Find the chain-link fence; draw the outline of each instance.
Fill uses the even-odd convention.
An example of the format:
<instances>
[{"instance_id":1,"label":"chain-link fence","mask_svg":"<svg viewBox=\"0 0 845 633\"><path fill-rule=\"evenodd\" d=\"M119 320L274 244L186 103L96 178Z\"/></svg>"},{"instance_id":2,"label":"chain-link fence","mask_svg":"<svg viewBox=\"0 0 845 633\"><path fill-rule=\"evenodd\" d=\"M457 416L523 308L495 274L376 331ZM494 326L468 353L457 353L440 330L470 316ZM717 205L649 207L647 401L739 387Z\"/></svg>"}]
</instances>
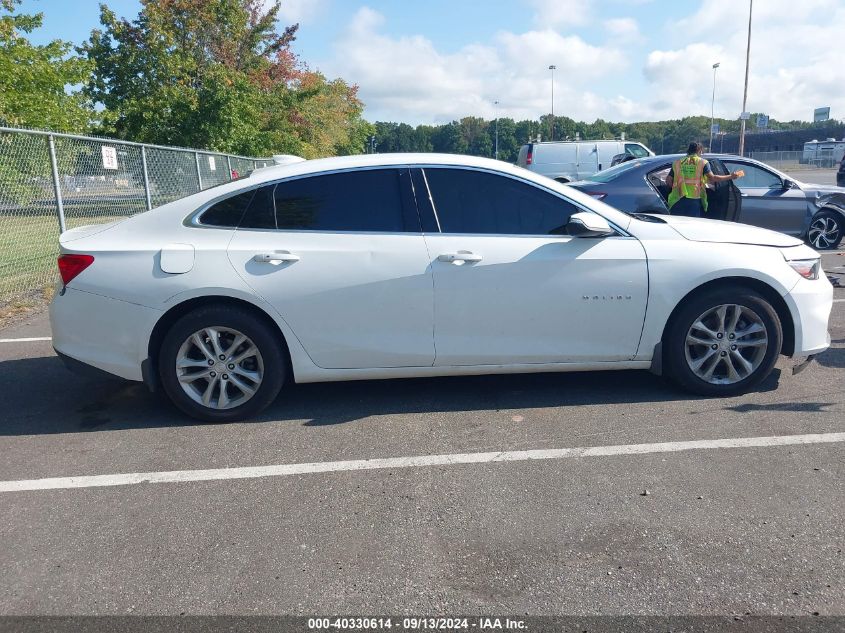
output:
<instances>
[{"instance_id":1,"label":"chain-link fence","mask_svg":"<svg viewBox=\"0 0 845 633\"><path fill-rule=\"evenodd\" d=\"M135 214L242 176L257 168L274 164L271 158L258 159L189 149L147 145L118 140L0 127L0 307L40 295L51 285L56 273L57 237L61 231L81 225L106 222Z\"/></svg>"},{"instance_id":2,"label":"chain-link fence","mask_svg":"<svg viewBox=\"0 0 845 633\"><path fill-rule=\"evenodd\" d=\"M801 151L782 151L760 152L750 152L749 157L763 162L783 171L793 171L803 169L836 169L842 158L842 151L823 149L812 153Z\"/></svg>"}]
</instances>

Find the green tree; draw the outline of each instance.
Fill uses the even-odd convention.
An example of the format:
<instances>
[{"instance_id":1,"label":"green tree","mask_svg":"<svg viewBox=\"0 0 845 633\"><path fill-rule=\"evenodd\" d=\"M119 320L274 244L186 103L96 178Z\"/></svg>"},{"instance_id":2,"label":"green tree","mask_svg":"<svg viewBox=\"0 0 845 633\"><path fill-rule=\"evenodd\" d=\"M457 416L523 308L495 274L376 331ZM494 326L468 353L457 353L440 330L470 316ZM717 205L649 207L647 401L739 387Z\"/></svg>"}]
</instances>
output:
<instances>
[{"instance_id":1,"label":"green tree","mask_svg":"<svg viewBox=\"0 0 845 633\"><path fill-rule=\"evenodd\" d=\"M254 155L284 152L311 157L362 151L368 125L361 120L362 106L355 88L338 79L331 80L302 66L290 49L299 25L292 25L277 33L278 0L269 5L263 0L142 0L142 9L134 20L119 18L107 6L101 5L100 28L79 48L96 70L85 86L86 95L104 106L100 132L138 141L198 147Z\"/></svg>"},{"instance_id":2,"label":"green tree","mask_svg":"<svg viewBox=\"0 0 845 633\"><path fill-rule=\"evenodd\" d=\"M45 45L32 45L25 36L42 26L43 13L28 15L14 12L21 0L0 0L0 121L8 125L46 128L58 131L81 132L89 127L93 111L90 100L76 87L87 79L91 66L86 61L70 53L72 44L59 40L54 40Z\"/></svg>"},{"instance_id":3,"label":"green tree","mask_svg":"<svg viewBox=\"0 0 845 633\"><path fill-rule=\"evenodd\" d=\"M518 142L516 132L516 123L510 118L498 118L499 159L508 162L515 162L521 144ZM496 121L492 121L488 128L490 139L495 151L496 125Z\"/></svg>"},{"instance_id":4,"label":"green tree","mask_svg":"<svg viewBox=\"0 0 845 633\"><path fill-rule=\"evenodd\" d=\"M432 135L432 147L433 151L438 152L460 154L468 153L469 148L464 137L461 132L460 123L453 121L454 122L437 127Z\"/></svg>"}]
</instances>

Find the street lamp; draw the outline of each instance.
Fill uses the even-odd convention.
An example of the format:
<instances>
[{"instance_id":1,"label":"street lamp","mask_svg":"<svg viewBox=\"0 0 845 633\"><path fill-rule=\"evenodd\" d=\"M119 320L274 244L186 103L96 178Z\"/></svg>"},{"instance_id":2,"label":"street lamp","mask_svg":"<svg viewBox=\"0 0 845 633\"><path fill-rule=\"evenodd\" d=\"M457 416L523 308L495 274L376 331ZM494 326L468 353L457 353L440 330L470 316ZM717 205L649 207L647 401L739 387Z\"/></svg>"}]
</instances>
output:
<instances>
[{"instance_id":1,"label":"street lamp","mask_svg":"<svg viewBox=\"0 0 845 633\"><path fill-rule=\"evenodd\" d=\"M749 18L748 25L747 48L746 60L745 79L744 92L742 110L742 115L739 145L739 155L744 157L745 140L746 120L743 115L746 111L748 86L749 67L750 59L750 43L752 19L752 12L753 0L749 0Z\"/></svg>"},{"instance_id":2,"label":"street lamp","mask_svg":"<svg viewBox=\"0 0 845 633\"><path fill-rule=\"evenodd\" d=\"M716 69L720 66L719 62L712 64L713 72L713 88L711 104L711 115L710 138L708 149L711 153L713 150L714 119L715 90L716 88Z\"/></svg>"},{"instance_id":3,"label":"street lamp","mask_svg":"<svg viewBox=\"0 0 845 633\"><path fill-rule=\"evenodd\" d=\"M551 88L551 110L550 133L550 141L553 141L554 121L554 87L555 83L554 78L554 72L556 69L556 65L549 65L548 69L552 71L551 76L552 81Z\"/></svg>"},{"instance_id":4,"label":"street lamp","mask_svg":"<svg viewBox=\"0 0 845 633\"><path fill-rule=\"evenodd\" d=\"M499 100L494 101L495 113L495 159L498 160L499 156L499 146L498 123L498 110Z\"/></svg>"}]
</instances>

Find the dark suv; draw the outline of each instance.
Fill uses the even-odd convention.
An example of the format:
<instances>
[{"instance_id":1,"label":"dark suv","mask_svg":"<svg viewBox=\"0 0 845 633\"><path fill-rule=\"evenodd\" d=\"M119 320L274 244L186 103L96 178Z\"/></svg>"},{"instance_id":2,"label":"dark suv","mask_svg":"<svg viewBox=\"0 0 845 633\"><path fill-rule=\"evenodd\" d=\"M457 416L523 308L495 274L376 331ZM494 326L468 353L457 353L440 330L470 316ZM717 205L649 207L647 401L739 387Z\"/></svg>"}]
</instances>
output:
<instances>
[{"instance_id":1,"label":"dark suv","mask_svg":"<svg viewBox=\"0 0 845 633\"><path fill-rule=\"evenodd\" d=\"M845 156L844 154L840 164L839 169L837 173L837 185L841 187L845 187Z\"/></svg>"}]
</instances>

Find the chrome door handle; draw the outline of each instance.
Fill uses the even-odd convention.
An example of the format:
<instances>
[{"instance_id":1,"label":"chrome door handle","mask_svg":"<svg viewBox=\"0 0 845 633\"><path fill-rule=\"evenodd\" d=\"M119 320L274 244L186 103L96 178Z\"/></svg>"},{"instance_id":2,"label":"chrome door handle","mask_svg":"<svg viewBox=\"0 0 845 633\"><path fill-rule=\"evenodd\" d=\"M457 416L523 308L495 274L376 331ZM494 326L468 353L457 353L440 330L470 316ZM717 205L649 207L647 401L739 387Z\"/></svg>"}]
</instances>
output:
<instances>
[{"instance_id":1,"label":"chrome door handle","mask_svg":"<svg viewBox=\"0 0 845 633\"><path fill-rule=\"evenodd\" d=\"M271 253L264 253L256 254L253 258L254 261L258 263L268 263L277 265L286 262L294 262L299 261L300 257L287 251L278 251Z\"/></svg>"},{"instance_id":2,"label":"chrome door handle","mask_svg":"<svg viewBox=\"0 0 845 633\"><path fill-rule=\"evenodd\" d=\"M482 261L482 256L468 251L459 251L455 253L442 254L437 258L440 261L458 264L459 263L473 263Z\"/></svg>"}]
</instances>

